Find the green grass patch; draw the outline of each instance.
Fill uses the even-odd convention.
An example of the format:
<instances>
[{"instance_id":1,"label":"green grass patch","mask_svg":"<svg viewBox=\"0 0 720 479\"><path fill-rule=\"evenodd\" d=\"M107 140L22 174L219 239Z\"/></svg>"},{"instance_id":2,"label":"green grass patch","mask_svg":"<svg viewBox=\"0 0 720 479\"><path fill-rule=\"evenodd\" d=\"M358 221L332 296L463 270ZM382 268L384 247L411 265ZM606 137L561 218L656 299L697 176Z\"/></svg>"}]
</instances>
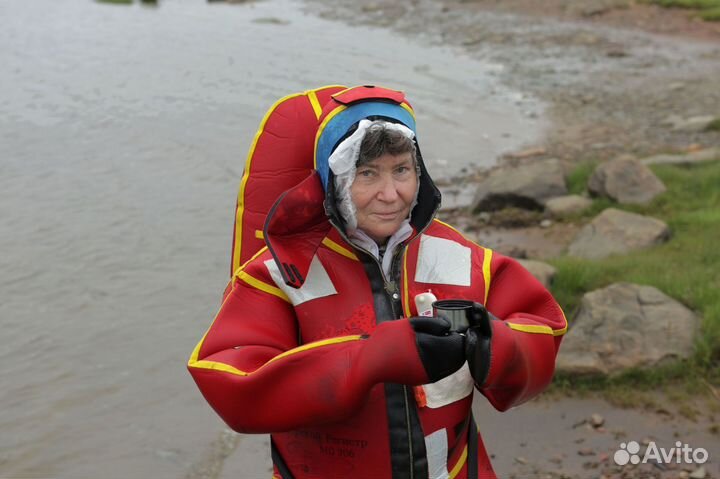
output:
<instances>
[{"instance_id":1,"label":"green grass patch","mask_svg":"<svg viewBox=\"0 0 720 479\"><path fill-rule=\"evenodd\" d=\"M720 7L711 8L703 10L699 13L699 17L706 21L720 21Z\"/></svg>"},{"instance_id":2,"label":"green grass patch","mask_svg":"<svg viewBox=\"0 0 720 479\"><path fill-rule=\"evenodd\" d=\"M587 184L590 177L600 163L599 159L579 163L566 177L566 183L569 195L583 195L587 190ZM614 205L611 200L604 198L595 198L591 206L580 212L566 215L559 219L565 221L580 221L594 217L603 210Z\"/></svg>"},{"instance_id":3,"label":"green grass patch","mask_svg":"<svg viewBox=\"0 0 720 479\"><path fill-rule=\"evenodd\" d=\"M650 2L664 7L675 8L700 9L705 9L720 6L720 0L651 0Z\"/></svg>"},{"instance_id":4,"label":"green grass patch","mask_svg":"<svg viewBox=\"0 0 720 479\"><path fill-rule=\"evenodd\" d=\"M697 394L708 391L707 383L720 381L720 371L697 367L696 360L692 359L672 362L650 369L630 369L613 376L577 376L558 373L553 380L553 390L581 395L598 391L605 391L616 397L621 396L629 386L634 391L641 391L665 389L667 394L679 397L679 390L673 386L682 383L684 392L691 394Z\"/></svg>"},{"instance_id":5,"label":"green grass patch","mask_svg":"<svg viewBox=\"0 0 720 479\"><path fill-rule=\"evenodd\" d=\"M586 190L587 182L593 172L599 163L598 161L586 161L576 166L570 174L566 177L567 186L569 194L575 194L579 195Z\"/></svg>"},{"instance_id":6,"label":"green grass patch","mask_svg":"<svg viewBox=\"0 0 720 479\"><path fill-rule=\"evenodd\" d=\"M669 8L681 8L699 10L698 16L707 21L720 21L720 0L645 0L649 3Z\"/></svg>"},{"instance_id":7,"label":"green grass patch","mask_svg":"<svg viewBox=\"0 0 720 479\"><path fill-rule=\"evenodd\" d=\"M706 128L707 131L720 131L720 117L718 117L709 124ZM720 9L716 12L720 15ZM718 18L718 20L720 20L720 16Z\"/></svg>"},{"instance_id":8,"label":"green grass patch","mask_svg":"<svg viewBox=\"0 0 720 479\"><path fill-rule=\"evenodd\" d=\"M556 386L595 390L611 390L629 386L646 389L655 388L670 382L684 384L687 390L695 388L705 380L720 385L720 160L688 167L661 165L651 168L666 185L667 191L645 206L612 204L616 208L656 217L666 222L672 230L672 237L669 242L646 250L599 260L589 260L567 257L558 258L550 262L559 270L551 290L571 320L583 293L622 281L653 286L698 312L703 318L694 356L690 359L650 370L631 371L612 378L583 378L559 377ZM608 200L595 200L596 205L589 209L593 215L611 204Z\"/></svg>"}]
</instances>

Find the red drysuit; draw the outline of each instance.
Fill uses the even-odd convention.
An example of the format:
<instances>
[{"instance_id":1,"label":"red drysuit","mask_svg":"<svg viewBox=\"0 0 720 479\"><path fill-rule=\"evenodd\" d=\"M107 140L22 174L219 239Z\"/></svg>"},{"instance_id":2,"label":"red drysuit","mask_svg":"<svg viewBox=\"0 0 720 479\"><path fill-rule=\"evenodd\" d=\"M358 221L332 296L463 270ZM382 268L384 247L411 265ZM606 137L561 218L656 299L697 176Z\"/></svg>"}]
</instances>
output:
<instances>
[{"instance_id":1,"label":"red drysuit","mask_svg":"<svg viewBox=\"0 0 720 479\"><path fill-rule=\"evenodd\" d=\"M333 228L316 252L305 284L291 297L274 281L275 260L266 249L237 272L231 289L213 323L191 356L188 368L209 403L235 431L249 433L272 433L276 465L287 469L295 478L393 478L392 449L404 449L408 469L415 467L416 455L427 456L429 447L438 442L445 453L444 463L450 477L467 478L468 454L477 454L478 477L495 477L481 441L477 439L477 451L466 449L476 427L471 418L472 394L443 397L433 405L419 405L413 386L427 381L416 347L414 334L406 319L375 318L372 285L359 255ZM540 393L552 379L556 352L567 324L561 310L543 286L515 261L474 244L435 219L424 232L409 242L401 256L397 293L399 300L397 315L407 317L417 314L411 297L431 289L438 299L461 298L482 302L499 321L493 321L490 375L479 389L498 410L505 410ZM453 254L470 258L469 284L444 284L462 276L455 270L444 272ZM421 279L434 274L436 282L418 281L418 265L424 268ZM439 431L443 438L425 444L426 438Z\"/></svg>"},{"instance_id":2,"label":"red drysuit","mask_svg":"<svg viewBox=\"0 0 720 479\"><path fill-rule=\"evenodd\" d=\"M529 400L551 382L557 350L568 325L562 311L544 287L515 261L469 241L451 227L433 218L440 198L418 155L422 173L418 205L413 212L413 235L396 250L389 278L383 272L377 260L349 242L323 202L327 195L317 172L286 193L270 212L264 233L267 246L235 272L232 284L213 323L192 354L187 367L208 402L233 430L244 433L271 433L276 478L495 478L470 410L475 387L500 411ZM468 299L483 304L493 316L488 375L483 384L474 384L466 367L431 385L419 356L413 330L407 318L417 315L413 298L429 290L439 299Z\"/></svg>"}]
</instances>

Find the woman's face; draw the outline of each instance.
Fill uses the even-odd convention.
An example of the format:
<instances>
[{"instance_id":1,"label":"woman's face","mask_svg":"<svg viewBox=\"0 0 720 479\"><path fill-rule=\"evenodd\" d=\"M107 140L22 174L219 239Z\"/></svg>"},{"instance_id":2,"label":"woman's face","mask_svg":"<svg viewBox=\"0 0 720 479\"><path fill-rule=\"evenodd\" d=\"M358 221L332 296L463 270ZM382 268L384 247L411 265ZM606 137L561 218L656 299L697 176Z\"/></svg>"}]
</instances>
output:
<instances>
[{"instance_id":1,"label":"woman's face","mask_svg":"<svg viewBox=\"0 0 720 479\"><path fill-rule=\"evenodd\" d=\"M385 154L357 168L356 175L350 189L353 202L356 208L358 229L363 231L379 244L383 244L392 234L396 232L402 223L409 215L411 206L415 196L418 184L414 161L411 152L398 155Z\"/></svg>"}]
</instances>

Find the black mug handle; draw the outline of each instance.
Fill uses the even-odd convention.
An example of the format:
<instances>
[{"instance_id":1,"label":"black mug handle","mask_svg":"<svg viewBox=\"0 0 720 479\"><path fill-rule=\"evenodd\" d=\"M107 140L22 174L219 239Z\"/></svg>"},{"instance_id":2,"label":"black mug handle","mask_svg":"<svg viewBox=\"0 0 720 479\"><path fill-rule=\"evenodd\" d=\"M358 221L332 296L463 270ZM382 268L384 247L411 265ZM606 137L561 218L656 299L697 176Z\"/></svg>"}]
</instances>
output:
<instances>
[{"instance_id":1,"label":"black mug handle","mask_svg":"<svg viewBox=\"0 0 720 479\"><path fill-rule=\"evenodd\" d=\"M467 309L466 312L468 323L470 327L478 328L481 335L488 337L492 336L492 329L490 323L490 316L486 308L481 303L474 302L471 308Z\"/></svg>"}]
</instances>

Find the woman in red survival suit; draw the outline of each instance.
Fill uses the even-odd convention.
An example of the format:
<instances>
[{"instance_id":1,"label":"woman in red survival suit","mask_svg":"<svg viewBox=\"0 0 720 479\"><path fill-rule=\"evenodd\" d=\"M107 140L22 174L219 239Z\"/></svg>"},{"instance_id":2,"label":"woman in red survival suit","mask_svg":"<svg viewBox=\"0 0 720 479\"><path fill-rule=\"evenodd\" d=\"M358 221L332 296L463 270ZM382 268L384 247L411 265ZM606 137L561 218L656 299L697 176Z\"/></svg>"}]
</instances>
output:
<instances>
[{"instance_id":1,"label":"woman in red survival suit","mask_svg":"<svg viewBox=\"0 0 720 479\"><path fill-rule=\"evenodd\" d=\"M232 286L208 332L194 350L187 366L205 398L230 427L241 433L270 433L275 478L495 478L470 409L475 388L498 410L505 410L537 395L551 382L558 345L568 325L560 308L543 286L515 261L469 241L450 226L434 218L441 197L426 169L416 141L414 113L401 92L374 87L356 87L340 92L323 108L315 143L315 172L281 196L269 213L263 230L266 246L234 273ZM490 317L478 313L467 332L454 331L448 321L418 307L430 291L438 299L468 299L486 307Z\"/></svg>"}]
</instances>

